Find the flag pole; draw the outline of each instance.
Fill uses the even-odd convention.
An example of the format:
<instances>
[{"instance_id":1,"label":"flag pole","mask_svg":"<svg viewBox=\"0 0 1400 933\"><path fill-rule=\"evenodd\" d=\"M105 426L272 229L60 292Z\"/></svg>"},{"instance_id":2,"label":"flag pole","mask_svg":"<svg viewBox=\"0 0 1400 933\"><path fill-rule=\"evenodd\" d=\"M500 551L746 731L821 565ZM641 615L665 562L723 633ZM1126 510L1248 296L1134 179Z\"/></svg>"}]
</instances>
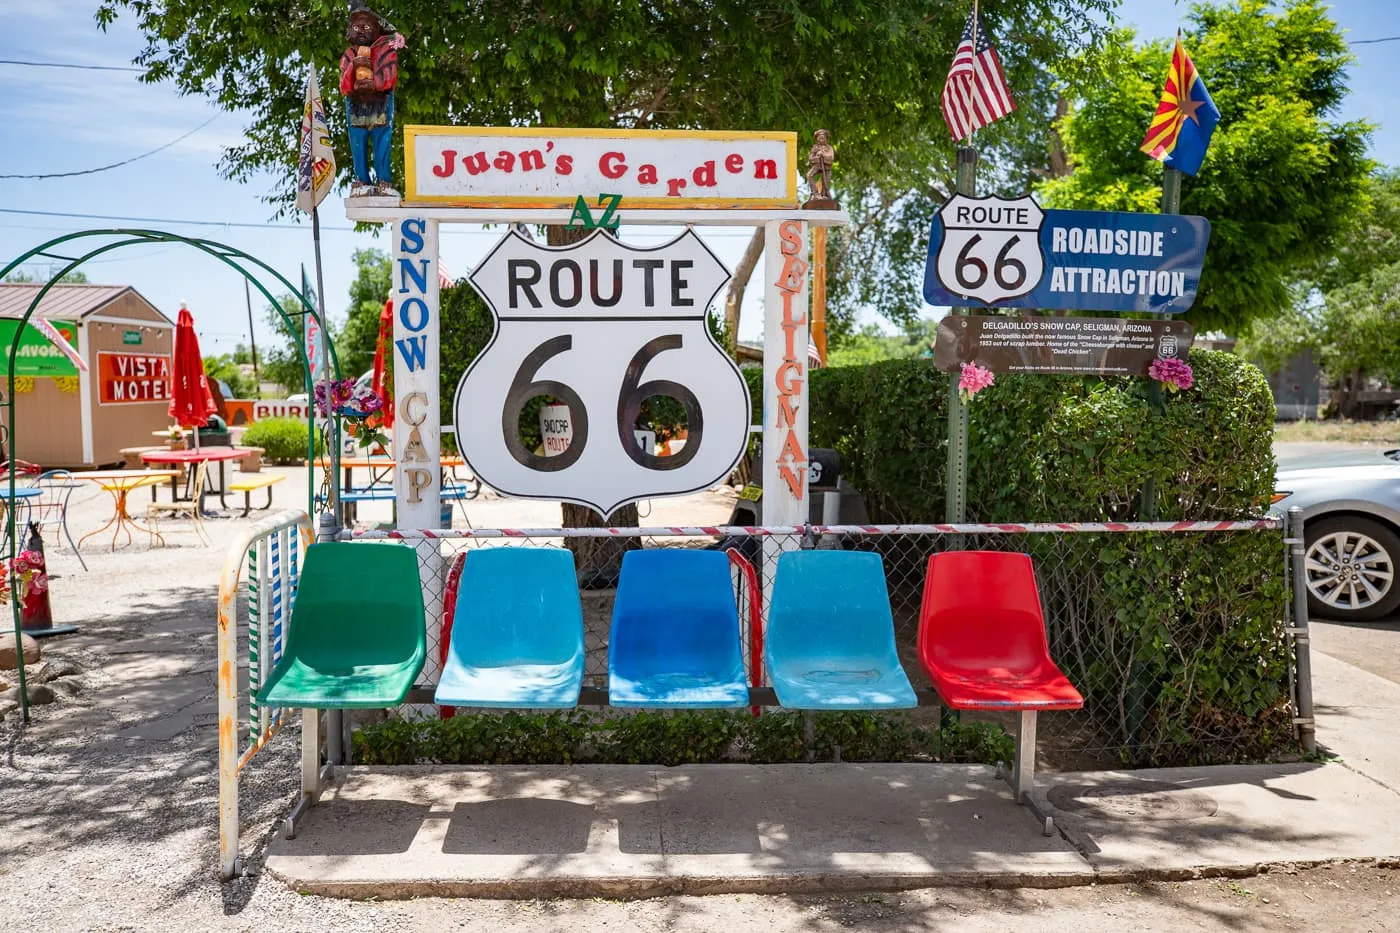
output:
<instances>
[{"instance_id":1,"label":"flag pole","mask_svg":"<svg viewBox=\"0 0 1400 933\"><path fill-rule=\"evenodd\" d=\"M312 206L312 222L316 284L317 319L320 332L320 377L329 384L331 377L329 350L330 337L325 314L322 257L318 206ZM331 514L339 520L339 459L340 447L338 433L338 421L333 412L328 412L325 417L330 429L327 433L327 445L330 449L324 453L330 462L331 480L328 484L328 507ZM314 412L314 384L310 401ZM328 404L331 397L329 390L326 394Z\"/></svg>"},{"instance_id":2,"label":"flag pole","mask_svg":"<svg viewBox=\"0 0 1400 933\"><path fill-rule=\"evenodd\" d=\"M245 290L245 303L248 317L251 359L255 381L255 393L260 394L260 377L254 330L254 324L249 283L246 276L244 280Z\"/></svg>"},{"instance_id":3,"label":"flag pole","mask_svg":"<svg viewBox=\"0 0 1400 933\"><path fill-rule=\"evenodd\" d=\"M959 381L955 375L949 381L948 392L947 456L945 488L945 523L960 523L966 520L968 440L968 411L959 389ZM968 136L968 144L957 146L956 167L956 193L971 196L976 195L976 166L978 155L975 145L975 126ZM971 34L972 51L975 57L980 21L978 0L974 0ZM952 307L949 312L954 315L969 315L973 309L969 307Z\"/></svg>"}]
</instances>

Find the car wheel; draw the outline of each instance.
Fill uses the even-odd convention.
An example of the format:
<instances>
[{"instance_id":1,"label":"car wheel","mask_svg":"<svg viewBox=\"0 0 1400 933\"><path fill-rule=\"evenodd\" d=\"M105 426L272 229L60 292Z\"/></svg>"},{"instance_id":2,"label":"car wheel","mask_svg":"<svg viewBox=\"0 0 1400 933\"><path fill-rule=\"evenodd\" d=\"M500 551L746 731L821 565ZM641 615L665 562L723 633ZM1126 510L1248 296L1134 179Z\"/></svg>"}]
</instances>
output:
<instances>
[{"instance_id":1,"label":"car wheel","mask_svg":"<svg viewBox=\"0 0 1400 933\"><path fill-rule=\"evenodd\" d=\"M1400 537L1388 527L1374 520L1360 517L1334 517L1308 524L1305 529L1305 565L1310 613L1342 621L1372 621L1388 616L1400 606L1400 582L1395 578L1400 566Z\"/></svg>"}]
</instances>

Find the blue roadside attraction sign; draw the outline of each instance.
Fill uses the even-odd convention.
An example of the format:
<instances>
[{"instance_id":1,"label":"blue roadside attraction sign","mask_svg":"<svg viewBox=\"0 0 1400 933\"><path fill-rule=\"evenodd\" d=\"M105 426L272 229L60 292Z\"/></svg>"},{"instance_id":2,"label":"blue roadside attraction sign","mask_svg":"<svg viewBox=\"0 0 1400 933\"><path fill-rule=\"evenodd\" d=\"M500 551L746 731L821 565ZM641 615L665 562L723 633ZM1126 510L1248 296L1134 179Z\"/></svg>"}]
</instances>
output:
<instances>
[{"instance_id":1,"label":"blue roadside attraction sign","mask_svg":"<svg viewBox=\"0 0 1400 933\"><path fill-rule=\"evenodd\" d=\"M1196 298L1210 229L1207 219L1184 215L1041 209L1030 196L1013 199L957 195L942 207L932 222L923 293L927 303L938 306L972 306L1179 314L1188 310Z\"/></svg>"}]
</instances>

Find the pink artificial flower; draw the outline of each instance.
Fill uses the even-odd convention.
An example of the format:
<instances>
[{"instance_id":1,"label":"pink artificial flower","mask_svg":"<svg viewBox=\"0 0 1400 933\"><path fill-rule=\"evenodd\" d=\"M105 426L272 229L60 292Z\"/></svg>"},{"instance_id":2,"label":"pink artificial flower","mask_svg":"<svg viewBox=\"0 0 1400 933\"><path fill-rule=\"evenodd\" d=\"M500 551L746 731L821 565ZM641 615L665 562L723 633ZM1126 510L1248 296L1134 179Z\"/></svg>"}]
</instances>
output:
<instances>
[{"instance_id":1,"label":"pink artificial flower","mask_svg":"<svg viewBox=\"0 0 1400 933\"><path fill-rule=\"evenodd\" d=\"M1170 392L1190 389L1194 384L1194 375L1191 366L1185 361L1174 358L1158 358L1151 363L1148 373L1149 377L1164 384Z\"/></svg>"},{"instance_id":2,"label":"pink artificial flower","mask_svg":"<svg viewBox=\"0 0 1400 933\"><path fill-rule=\"evenodd\" d=\"M958 388L964 400L968 401L983 389L993 384L995 379L994 373L979 364L964 362L961 366L961 373Z\"/></svg>"}]
</instances>

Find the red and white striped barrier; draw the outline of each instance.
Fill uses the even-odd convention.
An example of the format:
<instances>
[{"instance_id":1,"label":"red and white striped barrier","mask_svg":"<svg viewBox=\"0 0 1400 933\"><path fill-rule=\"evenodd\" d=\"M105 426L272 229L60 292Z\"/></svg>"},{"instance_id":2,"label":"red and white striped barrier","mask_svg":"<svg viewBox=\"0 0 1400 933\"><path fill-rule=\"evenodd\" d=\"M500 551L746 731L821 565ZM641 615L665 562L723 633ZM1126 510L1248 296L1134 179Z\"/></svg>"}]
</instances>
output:
<instances>
[{"instance_id":1,"label":"red and white striped barrier","mask_svg":"<svg viewBox=\"0 0 1400 933\"><path fill-rule=\"evenodd\" d=\"M1284 526L1280 519L1264 518L1244 521L1198 521L1164 522L943 524L752 526L691 526L556 528L432 529L362 530L342 533L342 537L360 540L392 540L494 538L623 538L646 537L750 537L839 534L848 535L952 535L1079 533L1187 533L1280 530Z\"/></svg>"}]
</instances>

